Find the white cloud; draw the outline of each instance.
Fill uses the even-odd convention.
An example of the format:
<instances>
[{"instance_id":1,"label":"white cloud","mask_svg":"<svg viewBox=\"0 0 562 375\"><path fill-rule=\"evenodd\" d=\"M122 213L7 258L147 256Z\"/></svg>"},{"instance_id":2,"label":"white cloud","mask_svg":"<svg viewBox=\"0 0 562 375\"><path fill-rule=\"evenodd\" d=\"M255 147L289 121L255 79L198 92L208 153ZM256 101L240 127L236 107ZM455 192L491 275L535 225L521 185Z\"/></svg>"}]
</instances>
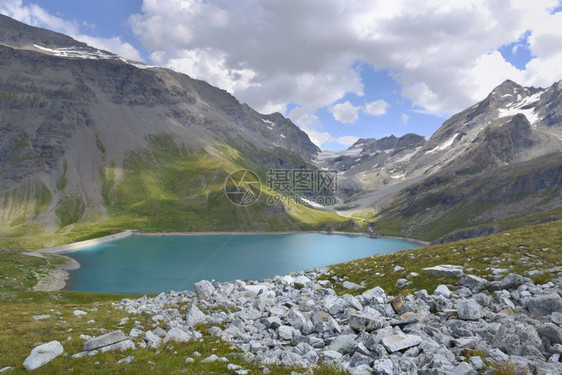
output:
<instances>
[{"instance_id":1,"label":"white cloud","mask_svg":"<svg viewBox=\"0 0 562 375\"><path fill-rule=\"evenodd\" d=\"M337 143L347 146L351 146L352 145L359 140L359 138L355 136L343 136L336 139Z\"/></svg>"},{"instance_id":2,"label":"white cloud","mask_svg":"<svg viewBox=\"0 0 562 375\"><path fill-rule=\"evenodd\" d=\"M334 119L343 123L353 123L358 119L358 115L360 107L356 107L352 105L349 101L345 101L347 102L336 104L329 108L330 113L332 113Z\"/></svg>"},{"instance_id":3,"label":"white cloud","mask_svg":"<svg viewBox=\"0 0 562 375\"><path fill-rule=\"evenodd\" d=\"M122 41L121 37L103 38L94 37L80 33L80 26L75 22L69 21L50 14L45 10L36 4L23 5L22 0L3 0L0 4L0 13L1 13L20 21L33 26L40 27L63 33L72 37L77 40L84 42L93 47L109 51L129 59L137 61L143 61L140 53L131 44Z\"/></svg>"},{"instance_id":4,"label":"white cloud","mask_svg":"<svg viewBox=\"0 0 562 375\"><path fill-rule=\"evenodd\" d=\"M405 0L389 2L343 2L338 0L280 1L271 0L234 2L217 0L172 0L168 1L144 0L141 13L129 18L133 29L148 49L162 57L157 62L226 88L239 98L259 110L263 108L284 108L290 102L301 104L310 116L319 108L329 106L349 93L363 94L363 86L359 72L351 68L356 61L366 62L376 69L396 70L410 58L408 64L396 74L395 79L401 87L401 95L411 100L416 109L435 114L448 114L470 106L507 78L524 83L560 80L560 69L554 65L562 46L559 42L561 15L550 15L548 10L557 4L555 0L517 1L458 0L454 2ZM505 61L497 51L499 47L515 42L529 30L531 34L529 45L534 58L525 71L520 71ZM191 57L203 55L216 57L202 60Z\"/></svg>"},{"instance_id":5,"label":"white cloud","mask_svg":"<svg viewBox=\"0 0 562 375\"><path fill-rule=\"evenodd\" d=\"M364 110L365 113L375 116L378 116L386 114L387 109L389 105L386 101L382 100L377 100L377 101L366 104Z\"/></svg>"},{"instance_id":6,"label":"white cloud","mask_svg":"<svg viewBox=\"0 0 562 375\"><path fill-rule=\"evenodd\" d=\"M408 114L404 113L402 113L401 116L401 123L405 125L407 125L408 121L409 121L410 117Z\"/></svg>"}]
</instances>

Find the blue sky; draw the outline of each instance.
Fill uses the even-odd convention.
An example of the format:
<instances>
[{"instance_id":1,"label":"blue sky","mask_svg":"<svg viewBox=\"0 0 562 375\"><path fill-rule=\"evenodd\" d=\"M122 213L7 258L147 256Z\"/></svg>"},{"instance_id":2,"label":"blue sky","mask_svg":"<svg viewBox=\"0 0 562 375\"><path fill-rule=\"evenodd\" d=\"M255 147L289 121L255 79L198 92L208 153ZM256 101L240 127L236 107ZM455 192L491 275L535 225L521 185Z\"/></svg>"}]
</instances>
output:
<instances>
[{"instance_id":1,"label":"blue sky","mask_svg":"<svg viewBox=\"0 0 562 375\"><path fill-rule=\"evenodd\" d=\"M497 85L507 78L525 85L548 86L562 78L562 7L560 1L550 0L494 2L479 0L463 0L439 3L402 0L390 2L319 0L256 1L194 0L117 0L79 1L57 0L0 0L0 12L30 24L65 33L98 47L152 64L171 68L223 88L262 113L281 112L306 131L314 142L326 149L344 149L359 138L415 133L429 137L451 115L481 100Z\"/></svg>"}]
</instances>

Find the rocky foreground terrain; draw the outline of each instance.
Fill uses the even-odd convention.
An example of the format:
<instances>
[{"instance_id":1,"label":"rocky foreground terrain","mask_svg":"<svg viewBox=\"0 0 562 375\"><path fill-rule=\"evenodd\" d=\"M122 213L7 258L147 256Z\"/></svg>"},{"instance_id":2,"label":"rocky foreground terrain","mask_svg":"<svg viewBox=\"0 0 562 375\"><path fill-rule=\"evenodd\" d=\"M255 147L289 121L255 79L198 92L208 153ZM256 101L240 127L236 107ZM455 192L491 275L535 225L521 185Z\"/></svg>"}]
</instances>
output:
<instances>
[{"instance_id":1,"label":"rocky foreground terrain","mask_svg":"<svg viewBox=\"0 0 562 375\"><path fill-rule=\"evenodd\" d=\"M562 296L562 268L548 270L560 277L543 285L535 285L532 280L514 273L503 276L507 270L495 269L490 280L464 273L461 266L442 265L424 269L425 273L456 278L456 285L439 285L432 295L422 289L404 297L387 295L383 289L376 287L355 296L351 294L337 295L332 287L342 285L351 292L360 286L336 276L331 278L328 269L320 269L253 282L236 281L223 283L202 281L195 284L195 291L169 292L150 298L126 299L114 304L114 308L126 312L133 321L136 316L150 316L151 326L137 322L130 332L114 331L98 337L80 336L85 340L83 352L73 354L74 358L115 350L134 352L147 347L156 348L169 346L173 342L200 341L204 330L242 350L247 363L260 363L261 373L268 373L271 365L279 365L302 369L303 373L312 374L317 365L324 364L349 374L504 374L562 374ZM23 366L32 370L63 353L63 347L57 340L33 349ZM235 375L251 373L239 365L231 364L229 358L213 355L203 358L195 351L185 362L225 362L226 370ZM135 360L132 355L121 360L126 363ZM397 284L407 284L407 279L398 279ZM88 314L76 310L75 314ZM403 271L397 266L395 272Z\"/></svg>"}]
</instances>

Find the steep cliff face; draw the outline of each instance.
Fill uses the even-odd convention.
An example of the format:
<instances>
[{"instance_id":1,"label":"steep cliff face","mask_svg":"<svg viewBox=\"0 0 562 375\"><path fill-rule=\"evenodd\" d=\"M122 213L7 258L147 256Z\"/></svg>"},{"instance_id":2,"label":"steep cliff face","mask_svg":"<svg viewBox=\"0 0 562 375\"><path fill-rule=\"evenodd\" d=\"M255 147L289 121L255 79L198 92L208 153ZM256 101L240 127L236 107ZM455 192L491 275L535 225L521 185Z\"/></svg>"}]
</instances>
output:
<instances>
[{"instance_id":1,"label":"steep cliff face","mask_svg":"<svg viewBox=\"0 0 562 375\"><path fill-rule=\"evenodd\" d=\"M207 166L217 170L198 185L187 183L189 192L175 191L171 179L157 189L173 191L170 200L185 199L185 194L199 200L197 195L220 191L228 173L238 168L250 167L260 173L270 166L305 166L319 151L304 132L280 114L261 115L223 90L167 69L153 68L128 61L110 53L94 49L63 35L31 27L1 16L0 23L0 226L11 229L23 223L34 222L54 228L107 215L107 209L119 204L124 214L127 209L123 204L126 193L117 194L119 186L131 178L132 159L145 155L144 165L148 171L153 167L170 168L176 163L178 179L199 179ZM181 163L187 160L193 164L191 170ZM144 173L141 165L135 165L136 173ZM160 172L153 177L161 181ZM149 198L137 196L142 201Z\"/></svg>"}]
</instances>

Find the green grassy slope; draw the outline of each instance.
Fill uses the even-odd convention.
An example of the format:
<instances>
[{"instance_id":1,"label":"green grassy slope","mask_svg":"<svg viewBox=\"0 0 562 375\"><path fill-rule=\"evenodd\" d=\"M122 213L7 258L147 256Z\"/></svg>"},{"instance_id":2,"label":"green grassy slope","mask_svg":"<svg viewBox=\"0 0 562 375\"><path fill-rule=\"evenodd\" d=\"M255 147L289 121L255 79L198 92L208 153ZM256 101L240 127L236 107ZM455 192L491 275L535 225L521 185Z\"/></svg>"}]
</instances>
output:
<instances>
[{"instance_id":1,"label":"green grassy slope","mask_svg":"<svg viewBox=\"0 0 562 375\"><path fill-rule=\"evenodd\" d=\"M452 232L483 226L495 227L496 231L514 228L562 217L562 154L556 153L513 166L506 166L489 170L470 176L441 174L429 178L418 184L403 191L392 204L373 221L374 230L382 234L411 237L429 241L435 240Z\"/></svg>"},{"instance_id":2,"label":"green grassy slope","mask_svg":"<svg viewBox=\"0 0 562 375\"><path fill-rule=\"evenodd\" d=\"M282 168L303 167L307 164L295 155L285 154L278 150L270 152L255 150L244 150L249 154L243 155L230 145L222 144L204 151L190 151L183 145L176 143L169 134L150 135L148 147L128 151L122 166L117 166L112 161L100 168L101 192L108 215L88 213L79 195L71 194L59 201L55 212L59 220L60 227L57 233L47 233L39 226L32 231L29 223L25 221L0 233L0 247L21 248L40 248L107 235L128 229L134 229L144 232L231 231L293 231L334 229L352 231L362 230L360 227L346 226L347 219L328 211L320 211L300 204L272 202L269 198L276 192L269 190L266 184L268 167L263 162L275 165L276 161L285 163ZM232 203L224 192L224 184L229 174L244 167L255 172L261 180L261 194L256 202L247 206L239 206ZM239 149L243 149L242 145L236 145Z\"/></svg>"}]
</instances>

